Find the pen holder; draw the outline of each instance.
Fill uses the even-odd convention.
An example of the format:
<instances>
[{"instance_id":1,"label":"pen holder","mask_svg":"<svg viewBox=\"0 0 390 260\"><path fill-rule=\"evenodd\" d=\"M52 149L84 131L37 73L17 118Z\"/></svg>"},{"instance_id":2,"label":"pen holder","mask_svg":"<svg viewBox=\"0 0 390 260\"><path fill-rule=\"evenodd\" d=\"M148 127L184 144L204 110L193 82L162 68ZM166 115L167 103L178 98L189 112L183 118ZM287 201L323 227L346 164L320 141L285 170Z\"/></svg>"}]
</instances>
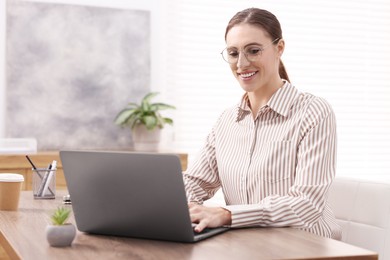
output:
<instances>
[{"instance_id":1,"label":"pen holder","mask_svg":"<svg viewBox=\"0 0 390 260\"><path fill-rule=\"evenodd\" d=\"M33 177L32 181L33 187L33 193L34 199L54 199L55 197L56 192L55 188L56 178L56 169L40 168L35 168L37 169L33 169Z\"/></svg>"}]
</instances>

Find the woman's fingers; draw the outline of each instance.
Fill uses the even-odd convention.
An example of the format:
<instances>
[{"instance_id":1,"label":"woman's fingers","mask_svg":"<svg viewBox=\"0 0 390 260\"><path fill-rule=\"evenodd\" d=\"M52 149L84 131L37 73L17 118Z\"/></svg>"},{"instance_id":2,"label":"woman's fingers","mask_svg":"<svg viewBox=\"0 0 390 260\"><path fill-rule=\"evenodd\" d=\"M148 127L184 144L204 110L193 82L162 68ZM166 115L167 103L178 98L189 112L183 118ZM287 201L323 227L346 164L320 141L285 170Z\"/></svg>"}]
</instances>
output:
<instances>
[{"instance_id":1,"label":"woman's fingers","mask_svg":"<svg viewBox=\"0 0 390 260\"><path fill-rule=\"evenodd\" d=\"M213 228L230 224L231 222L231 216L230 211L223 208L215 207L207 207L193 203L191 203L187 206L189 206L190 217L192 222L197 224L194 229L197 233L203 231L206 227Z\"/></svg>"},{"instance_id":2,"label":"woman's fingers","mask_svg":"<svg viewBox=\"0 0 390 260\"><path fill-rule=\"evenodd\" d=\"M202 221L198 223L194 228L195 232L199 233L203 231L207 226L208 225L204 222L206 221Z\"/></svg>"}]
</instances>

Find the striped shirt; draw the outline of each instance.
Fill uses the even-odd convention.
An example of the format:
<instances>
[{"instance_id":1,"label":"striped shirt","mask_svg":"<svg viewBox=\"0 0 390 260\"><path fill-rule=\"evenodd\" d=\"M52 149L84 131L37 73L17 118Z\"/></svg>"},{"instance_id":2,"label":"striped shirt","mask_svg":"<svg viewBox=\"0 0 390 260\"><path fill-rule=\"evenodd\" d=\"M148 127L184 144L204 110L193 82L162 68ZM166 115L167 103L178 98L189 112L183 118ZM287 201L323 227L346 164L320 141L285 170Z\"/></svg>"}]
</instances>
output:
<instances>
[{"instance_id":1,"label":"striped shirt","mask_svg":"<svg viewBox=\"0 0 390 260\"><path fill-rule=\"evenodd\" d=\"M204 146L195 160L184 173L188 201L200 203L212 197L218 189L222 188L226 204L225 208L231 212L232 220L231 227L246 227L250 226L277 227L289 226L299 228L326 237L341 239L341 231L327 202L328 192L335 175L336 159L336 125L334 112L325 100L306 93L302 93L286 81L282 88L276 91L265 106L260 109L255 119L248 105L248 98L245 94L240 104L224 111L208 136Z\"/></svg>"}]
</instances>

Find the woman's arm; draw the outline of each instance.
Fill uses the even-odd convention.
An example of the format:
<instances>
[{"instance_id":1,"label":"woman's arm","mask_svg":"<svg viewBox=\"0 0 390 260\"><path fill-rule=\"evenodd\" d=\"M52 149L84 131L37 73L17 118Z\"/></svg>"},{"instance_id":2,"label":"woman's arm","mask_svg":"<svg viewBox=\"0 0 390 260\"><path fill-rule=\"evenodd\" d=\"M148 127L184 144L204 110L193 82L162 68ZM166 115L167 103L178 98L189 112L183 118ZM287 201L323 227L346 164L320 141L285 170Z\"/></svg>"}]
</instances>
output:
<instances>
[{"instance_id":1,"label":"woman's arm","mask_svg":"<svg viewBox=\"0 0 390 260\"><path fill-rule=\"evenodd\" d=\"M245 205L238 205L226 206L225 208L231 212L232 218L232 227L255 226L270 226L275 227L288 226L292 226L304 228L310 228L316 223L322 214L325 207L328 189L332 182L335 174L336 158L336 126L334 113L328 104L324 101L320 99L315 99L311 106L309 106L307 116L304 120L301 128L302 138L297 148L297 155L296 174L294 184L289 188L288 192L284 197L276 194L266 197L259 204Z\"/></svg>"},{"instance_id":2,"label":"woman's arm","mask_svg":"<svg viewBox=\"0 0 390 260\"><path fill-rule=\"evenodd\" d=\"M215 153L215 135L213 129L207 138L204 146L198 155L193 164L189 165L188 169L183 173L184 177L185 187L187 195L187 201L199 204L203 204L203 200L204 201L212 197L217 191L220 187L220 182L218 174L218 170Z\"/></svg>"}]
</instances>

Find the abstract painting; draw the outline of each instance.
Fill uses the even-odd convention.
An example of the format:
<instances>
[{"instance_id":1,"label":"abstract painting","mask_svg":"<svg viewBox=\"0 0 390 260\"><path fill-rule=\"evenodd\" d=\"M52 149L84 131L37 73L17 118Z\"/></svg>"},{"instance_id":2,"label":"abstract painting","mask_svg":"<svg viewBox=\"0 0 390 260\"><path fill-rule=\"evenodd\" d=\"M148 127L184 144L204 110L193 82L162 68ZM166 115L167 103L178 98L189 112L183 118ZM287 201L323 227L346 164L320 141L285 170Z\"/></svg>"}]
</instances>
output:
<instances>
[{"instance_id":1,"label":"abstract painting","mask_svg":"<svg viewBox=\"0 0 390 260\"><path fill-rule=\"evenodd\" d=\"M138 102L150 89L150 11L127 10L97 7L46 3L39 3L16 1L9 1L7 6L6 97L6 137L37 138L39 150L80 149L126 149L131 147L131 134L129 129L123 129L113 123L116 114L129 102Z\"/></svg>"}]
</instances>

